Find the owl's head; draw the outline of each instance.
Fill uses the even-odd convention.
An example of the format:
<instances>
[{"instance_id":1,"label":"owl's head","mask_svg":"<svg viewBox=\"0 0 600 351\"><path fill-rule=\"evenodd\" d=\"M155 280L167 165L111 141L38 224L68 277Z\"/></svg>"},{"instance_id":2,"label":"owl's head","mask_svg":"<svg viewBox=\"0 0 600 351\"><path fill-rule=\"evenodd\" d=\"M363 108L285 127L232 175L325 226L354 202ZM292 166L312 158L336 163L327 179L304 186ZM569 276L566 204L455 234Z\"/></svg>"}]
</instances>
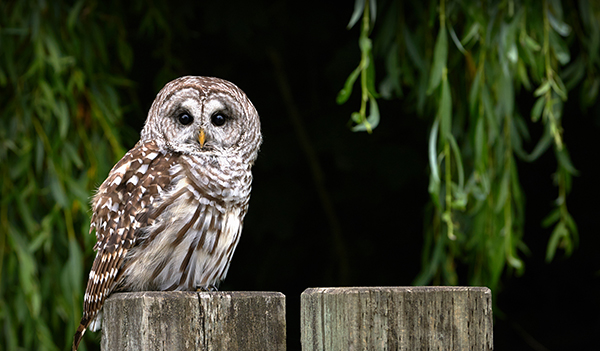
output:
<instances>
[{"instance_id":1,"label":"owl's head","mask_svg":"<svg viewBox=\"0 0 600 351\"><path fill-rule=\"evenodd\" d=\"M171 151L197 155L204 154L218 156L239 156L251 164L255 161L262 140L259 117L255 108L244 92L231 82L214 77L185 76L169 82L159 93L153 103L141 134L141 140L153 140Z\"/></svg>"}]
</instances>

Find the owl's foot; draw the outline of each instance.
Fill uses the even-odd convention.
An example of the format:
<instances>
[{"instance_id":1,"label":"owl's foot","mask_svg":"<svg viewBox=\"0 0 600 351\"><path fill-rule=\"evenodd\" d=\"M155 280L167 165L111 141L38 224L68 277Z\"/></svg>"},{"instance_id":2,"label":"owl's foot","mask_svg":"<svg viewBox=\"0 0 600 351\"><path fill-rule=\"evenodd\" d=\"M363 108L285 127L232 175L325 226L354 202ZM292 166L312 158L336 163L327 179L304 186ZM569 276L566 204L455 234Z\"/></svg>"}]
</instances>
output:
<instances>
[{"instance_id":1,"label":"owl's foot","mask_svg":"<svg viewBox=\"0 0 600 351\"><path fill-rule=\"evenodd\" d=\"M196 291L199 292L203 292L218 291L218 289L216 285L212 284L211 285L205 286L200 286L196 288Z\"/></svg>"}]
</instances>

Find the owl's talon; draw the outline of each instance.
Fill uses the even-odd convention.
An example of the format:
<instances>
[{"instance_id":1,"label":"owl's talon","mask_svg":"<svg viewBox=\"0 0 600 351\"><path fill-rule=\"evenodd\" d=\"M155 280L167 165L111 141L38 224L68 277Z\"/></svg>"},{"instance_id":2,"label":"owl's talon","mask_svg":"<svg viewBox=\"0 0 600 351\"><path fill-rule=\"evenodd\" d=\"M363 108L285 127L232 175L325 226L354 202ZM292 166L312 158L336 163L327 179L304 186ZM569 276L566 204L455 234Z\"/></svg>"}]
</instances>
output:
<instances>
[{"instance_id":1,"label":"owl's talon","mask_svg":"<svg viewBox=\"0 0 600 351\"><path fill-rule=\"evenodd\" d=\"M196 292L205 292L218 291L217 285L211 284L207 286L201 286L196 288Z\"/></svg>"}]
</instances>

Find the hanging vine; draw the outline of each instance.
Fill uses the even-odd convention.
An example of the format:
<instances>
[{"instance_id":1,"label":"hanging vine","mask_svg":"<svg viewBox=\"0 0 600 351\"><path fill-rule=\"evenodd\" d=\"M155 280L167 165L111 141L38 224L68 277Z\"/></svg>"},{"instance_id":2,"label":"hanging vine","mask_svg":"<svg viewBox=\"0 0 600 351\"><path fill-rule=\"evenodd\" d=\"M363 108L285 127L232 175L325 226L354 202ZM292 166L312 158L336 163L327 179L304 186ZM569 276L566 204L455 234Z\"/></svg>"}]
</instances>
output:
<instances>
[{"instance_id":1,"label":"hanging vine","mask_svg":"<svg viewBox=\"0 0 600 351\"><path fill-rule=\"evenodd\" d=\"M479 1L466 3L452 0L431 1L427 4L389 1L380 6L382 17L375 25L375 0L365 1L357 0L351 26L362 13L361 42L368 36L374 37L375 45L361 46L361 64L349 77L338 98L338 103L346 102L357 76L364 73L368 82L375 81L372 52L378 52L385 63L385 75L378 87L384 98L402 97L405 101L412 101L418 113L431 118L431 127L428 146L430 176L429 191L431 200L430 223L425 229L422 270L414 283L458 284L457 264L469 267L468 283L496 287L504 271L524 272L524 265L520 255L527 250L524 238L524 196L519 179L516 158L533 163L552 146L557 161L557 172L553 175L558 191L555 207L541 225L554 227L547 246L546 260L551 261L559 248L570 254L578 241L577 227L567 207L567 199L576 170L571 161L563 136L563 105L572 90L584 87L582 106L592 103L598 95L599 76L600 5L584 0L576 4L556 0L532 1ZM532 123L543 123L544 133L531 152L524 151L530 137L529 128L524 116L529 116ZM372 107L376 102L375 85L361 83L363 112L367 96ZM369 126L369 118L360 112L352 116L355 130L372 130L377 124ZM536 102L529 108L515 104L516 94L529 94ZM573 25L578 29L574 38ZM578 53L575 60L570 52Z\"/></svg>"}]
</instances>

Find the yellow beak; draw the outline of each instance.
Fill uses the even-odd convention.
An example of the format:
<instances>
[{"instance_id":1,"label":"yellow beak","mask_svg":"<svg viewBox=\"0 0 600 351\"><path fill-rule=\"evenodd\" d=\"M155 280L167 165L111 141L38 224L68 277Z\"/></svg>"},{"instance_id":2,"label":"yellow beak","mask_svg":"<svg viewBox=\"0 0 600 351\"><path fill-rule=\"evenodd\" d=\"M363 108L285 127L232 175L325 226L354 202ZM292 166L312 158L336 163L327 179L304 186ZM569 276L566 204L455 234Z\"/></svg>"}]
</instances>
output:
<instances>
[{"instance_id":1,"label":"yellow beak","mask_svg":"<svg viewBox=\"0 0 600 351\"><path fill-rule=\"evenodd\" d=\"M201 147L203 147L205 143L206 137L206 135L203 129L200 129L199 137L198 137Z\"/></svg>"}]
</instances>

